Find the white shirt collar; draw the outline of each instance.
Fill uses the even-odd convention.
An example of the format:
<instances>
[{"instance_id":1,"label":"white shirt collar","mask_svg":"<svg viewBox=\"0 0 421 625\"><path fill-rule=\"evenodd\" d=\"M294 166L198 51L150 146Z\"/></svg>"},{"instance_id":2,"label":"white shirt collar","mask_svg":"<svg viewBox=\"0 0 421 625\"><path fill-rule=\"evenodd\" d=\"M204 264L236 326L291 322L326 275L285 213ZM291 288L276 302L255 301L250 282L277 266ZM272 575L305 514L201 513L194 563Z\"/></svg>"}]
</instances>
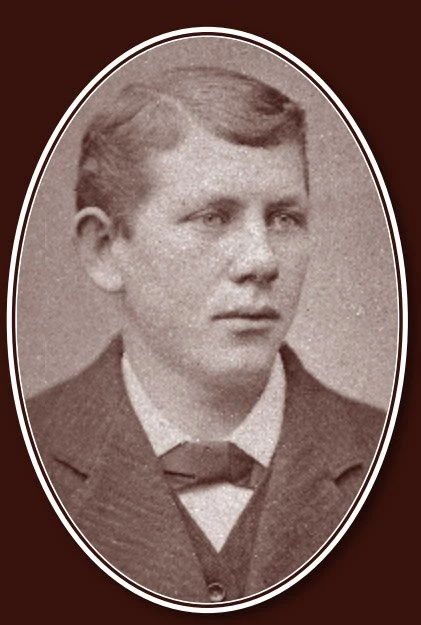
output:
<instances>
[{"instance_id":1,"label":"white shirt collar","mask_svg":"<svg viewBox=\"0 0 421 625\"><path fill-rule=\"evenodd\" d=\"M279 354L275 360L268 383L259 400L251 411L239 426L228 436L224 439L234 443L264 466L268 466L270 462L280 434L283 415L285 392L285 376L282 361ZM172 424L152 402L144 390L131 365L125 352L122 359L123 378L131 404L147 435L155 453L159 457L180 443L193 440L193 438Z\"/></svg>"}]
</instances>

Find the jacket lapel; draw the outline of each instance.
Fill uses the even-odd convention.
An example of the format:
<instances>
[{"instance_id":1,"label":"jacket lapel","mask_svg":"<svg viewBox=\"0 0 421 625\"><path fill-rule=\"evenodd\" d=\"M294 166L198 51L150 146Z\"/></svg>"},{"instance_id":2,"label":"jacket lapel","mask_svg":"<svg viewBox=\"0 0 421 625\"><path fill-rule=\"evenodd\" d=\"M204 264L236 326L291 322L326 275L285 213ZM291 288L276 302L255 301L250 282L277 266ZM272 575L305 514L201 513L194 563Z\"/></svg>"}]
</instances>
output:
<instances>
[{"instance_id":1,"label":"jacket lapel","mask_svg":"<svg viewBox=\"0 0 421 625\"><path fill-rule=\"evenodd\" d=\"M120 365L121 352L118 343L103 356L92 376L90 386L95 392L88 404L75 406L78 411L77 420L85 426L83 434L79 431L76 439L71 423L67 422L68 436L59 437L67 442L55 451L56 459L88 476L82 486L77 490L67 508L81 532L104 559L130 579L163 595L193 601L206 601L207 594L203 575L178 509L163 476L158 462L126 395Z\"/></svg>"},{"instance_id":2,"label":"jacket lapel","mask_svg":"<svg viewBox=\"0 0 421 625\"><path fill-rule=\"evenodd\" d=\"M284 419L282 432L272 465L272 470L256 536L246 594L252 594L278 583L304 564L326 541L344 515L351 502L335 481L338 476L362 465L362 460L355 448L351 429L347 430L346 423L341 422L341 441L338 445L336 430L333 426L335 414L334 406L325 404L326 391L320 392L322 387L306 373L293 352L286 347L282 351L287 381Z\"/></svg>"}]
</instances>

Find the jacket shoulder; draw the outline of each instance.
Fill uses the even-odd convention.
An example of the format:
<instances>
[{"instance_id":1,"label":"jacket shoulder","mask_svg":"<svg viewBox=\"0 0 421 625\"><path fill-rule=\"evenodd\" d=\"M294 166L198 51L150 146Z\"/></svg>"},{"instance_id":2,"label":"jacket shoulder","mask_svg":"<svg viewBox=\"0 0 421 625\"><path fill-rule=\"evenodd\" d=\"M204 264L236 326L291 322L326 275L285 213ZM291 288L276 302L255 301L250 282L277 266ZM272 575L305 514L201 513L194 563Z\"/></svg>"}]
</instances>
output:
<instances>
[{"instance_id":1,"label":"jacket shoulder","mask_svg":"<svg viewBox=\"0 0 421 625\"><path fill-rule=\"evenodd\" d=\"M106 441L113 423L113 419L125 397L121 371L121 344L117 339L101 354L97 360L77 375L37 395L25 403L34 440L46 471L62 502L70 510L72 505L73 497L89 474Z\"/></svg>"},{"instance_id":2,"label":"jacket shoulder","mask_svg":"<svg viewBox=\"0 0 421 625\"><path fill-rule=\"evenodd\" d=\"M330 388L321 382L305 368L296 354L289 346L285 345L281 351L287 378L291 387L290 391L297 403L311 411L312 421L321 436L328 444L340 447L350 446L368 458L371 458L378 443L385 420L385 411L380 408L368 404L348 397Z\"/></svg>"},{"instance_id":3,"label":"jacket shoulder","mask_svg":"<svg viewBox=\"0 0 421 625\"><path fill-rule=\"evenodd\" d=\"M103 412L96 409L98 403L107 404L107 397L112 393L113 387L119 385L120 379L121 342L115 339L108 347L96 360L76 375L28 399L25 403L30 424L38 446L44 446L57 435L70 428L74 420L83 421L83 416L95 414L94 421Z\"/></svg>"}]
</instances>

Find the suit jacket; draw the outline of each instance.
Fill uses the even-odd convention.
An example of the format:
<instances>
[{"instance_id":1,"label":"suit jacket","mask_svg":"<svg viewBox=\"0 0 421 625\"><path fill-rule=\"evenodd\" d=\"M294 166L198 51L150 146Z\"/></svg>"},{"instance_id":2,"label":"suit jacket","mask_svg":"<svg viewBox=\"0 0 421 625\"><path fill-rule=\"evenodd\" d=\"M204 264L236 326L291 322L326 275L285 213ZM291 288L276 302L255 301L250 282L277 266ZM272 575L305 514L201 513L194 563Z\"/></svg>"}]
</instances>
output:
<instances>
[{"instance_id":1,"label":"suit jacket","mask_svg":"<svg viewBox=\"0 0 421 625\"><path fill-rule=\"evenodd\" d=\"M109 563L133 581L165 596L193 602L209 602L208 593L200 564L193 549L187 530L152 449L128 400L121 373L121 341L116 339L91 367L77 376L29 401L27 408L36 443L50 480L68 513L83 535ZM245 586L247 596L267 588L287 577L312 557L334 531L352 503L367 472L379 439L384 416L375 409L343 397L327 389L305 370L292 350L286 346L281 349L286 375L286 399L282 433L273 461L271 475L257 530Z\"/></svg>"}]
</instances>

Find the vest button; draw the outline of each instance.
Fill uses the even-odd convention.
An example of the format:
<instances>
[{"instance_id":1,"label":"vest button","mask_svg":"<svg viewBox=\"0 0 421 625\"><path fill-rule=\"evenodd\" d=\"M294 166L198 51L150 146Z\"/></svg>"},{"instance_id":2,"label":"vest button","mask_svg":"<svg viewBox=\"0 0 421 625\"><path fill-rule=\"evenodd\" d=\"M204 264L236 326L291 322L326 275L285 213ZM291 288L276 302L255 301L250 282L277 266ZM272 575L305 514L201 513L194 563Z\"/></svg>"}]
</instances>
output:
<instances>
[{"instance_id":1,"label":"vest button","mask_svg":"<svg viewBox=\"0 0 421 625\"><path fill-rule=\"evenodd\" d=\"M208 584L208 588L209 598L211 602L220 602L224 600L226 595L225 591L223 587L220 583L216 582L215 582Z\"/></svg>"}]
</instances>

